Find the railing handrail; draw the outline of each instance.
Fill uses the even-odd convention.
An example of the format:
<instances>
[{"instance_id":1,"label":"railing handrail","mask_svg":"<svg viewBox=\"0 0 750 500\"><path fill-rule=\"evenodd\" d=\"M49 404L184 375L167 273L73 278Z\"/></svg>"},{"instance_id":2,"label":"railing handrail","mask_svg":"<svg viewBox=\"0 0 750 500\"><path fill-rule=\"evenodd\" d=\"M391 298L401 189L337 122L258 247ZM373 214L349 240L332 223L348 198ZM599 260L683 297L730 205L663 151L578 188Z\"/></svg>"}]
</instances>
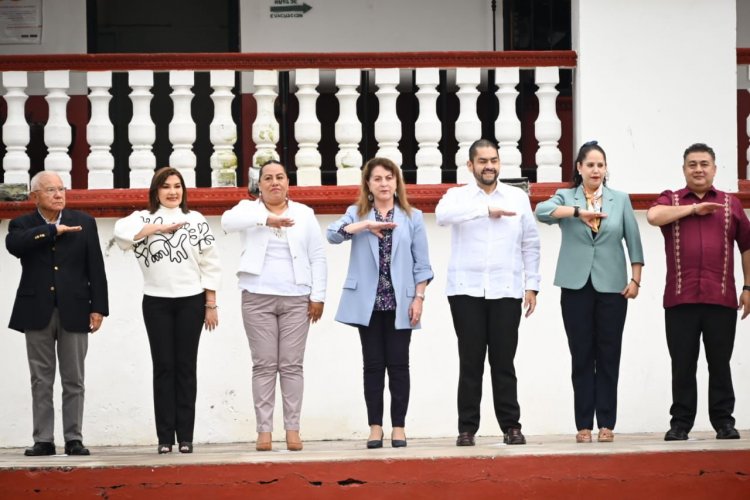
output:
<instances>
[{"instance_id":1,"label":"railing handrail","mask_svg":"<svg viewBox=\"0 0 750 500\"><path fill-rule=\"evenodd\" d=\"M0 72L11 71L38 71L61 70L83 71L128 70L152 70L156 71L179 70L289 70L310 68L329 69L404 68L420 68L429 67L446 68L469 67L491 68L500 67L555 67L572 68L576 66L577 56L575 50L559 51L504 51L376 52L306 53L157 53L135 54L70 54L6 55L0 56Z\"/></svg>"}]
</instances>

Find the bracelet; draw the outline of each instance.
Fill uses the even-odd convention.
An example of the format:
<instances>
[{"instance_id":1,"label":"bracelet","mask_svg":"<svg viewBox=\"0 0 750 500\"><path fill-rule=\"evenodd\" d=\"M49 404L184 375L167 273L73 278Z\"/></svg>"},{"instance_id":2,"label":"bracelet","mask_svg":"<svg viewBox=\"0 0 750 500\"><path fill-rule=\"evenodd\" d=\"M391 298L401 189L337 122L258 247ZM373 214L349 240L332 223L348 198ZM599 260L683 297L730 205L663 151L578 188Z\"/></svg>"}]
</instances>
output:
<instances>
[{"instance_id":1,"label":"bracelet","mask_svg":"<svg viewBox=\"0 0 750 500\"><path fill-rule=\"evenodd\" d=\"M629 280L636 284L636 285L639 289L640 287L641 286L639 282L633 278L630 279L632 280Z\"/></svg>"},{"instance_id":2,"label":"bracelet","mask_svg":"<svg viewBox=\"0 0 750 500\"><path fill-rule=\"evenodd\" d=\"M218 309L218 305L214 304L216 303L212 304L206 303L205 306L206 309L211 309L213 310Z\"/></svg>"},{"instance_id":3,"label":"bracelet","mask_svg":"<svg viewBox=\"0 0 750 500\"><path fill-rule=\"evenodd\" d=\"M425 295L426 294L417 292L415 295L416 298L419 298L423 300L424 302L425 298Z\"/></svg>"},{"instance_id":4,"label":"bracelet","mask_svg":"<svg viewBox=\"0 0 750 500\"><path fill-rule=\"evenodd\" d=\"M750 291L750 285L744 285L742 289L744 291L742 292L746 291Z\"/></svg>"}]
</instances>

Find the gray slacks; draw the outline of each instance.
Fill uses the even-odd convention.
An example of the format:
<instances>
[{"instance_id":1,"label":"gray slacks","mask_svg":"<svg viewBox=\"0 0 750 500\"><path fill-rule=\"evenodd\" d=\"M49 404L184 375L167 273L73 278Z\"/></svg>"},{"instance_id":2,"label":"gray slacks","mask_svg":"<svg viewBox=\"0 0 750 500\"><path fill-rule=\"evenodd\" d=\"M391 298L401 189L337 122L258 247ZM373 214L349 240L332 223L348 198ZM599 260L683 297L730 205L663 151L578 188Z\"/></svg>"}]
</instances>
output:
<instances>
[{"instance_id":1,"label":"gray slacks","mask_svg":"<svg viewBox=\"0 0 750 500\"><path fill-rule=\"evenodd\" d=\"M74 333L65 331L60 322L58 311L55 307L48 326L42 329L25 331L27 352L31 381L33 425L33 442L54 442L54 415L53 392L57 360L56 355L59 360L59 367L62 389L62 404L63 432L65 441L82 440L82 428L84 401L84 363L88 345L88 332Z\"/></svg>"},{"instance_id":2,"label":"gray slacks","mask_svg":"<svg viewBox=\"0 0 750 500\"><path fill-rule=\"evenodd\" d=\"M279 378L283 404L284 426L285 430L298 430L303 396L303 362L307 336L309 328L308 310L309 296L281 296L258 294L242 291L242 312L244 324L249 343L253 365L252 384L257 432L271 432L273 428L273 418L277 373Z\"/></svg>"}]
</instances>

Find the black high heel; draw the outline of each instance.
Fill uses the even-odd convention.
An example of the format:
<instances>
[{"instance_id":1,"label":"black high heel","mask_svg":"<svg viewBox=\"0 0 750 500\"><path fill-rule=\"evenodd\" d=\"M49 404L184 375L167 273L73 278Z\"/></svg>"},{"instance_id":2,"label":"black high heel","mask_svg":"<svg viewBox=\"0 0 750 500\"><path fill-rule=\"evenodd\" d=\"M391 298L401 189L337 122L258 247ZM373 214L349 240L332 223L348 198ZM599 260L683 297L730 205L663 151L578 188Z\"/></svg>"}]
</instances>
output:
<instances>
[{"instance_id":1,"label":"black high heel","mask_svg":"<svg viewBox=\"0 0 750 500\"><path fill-rule=\"evenodd\" d=\"M383 446L383 441L384 433L381 433L381 438L377 440L368 440L367 443L367 448L370 449L375 449L382 448Z\"/></svg>"}]
</instances>

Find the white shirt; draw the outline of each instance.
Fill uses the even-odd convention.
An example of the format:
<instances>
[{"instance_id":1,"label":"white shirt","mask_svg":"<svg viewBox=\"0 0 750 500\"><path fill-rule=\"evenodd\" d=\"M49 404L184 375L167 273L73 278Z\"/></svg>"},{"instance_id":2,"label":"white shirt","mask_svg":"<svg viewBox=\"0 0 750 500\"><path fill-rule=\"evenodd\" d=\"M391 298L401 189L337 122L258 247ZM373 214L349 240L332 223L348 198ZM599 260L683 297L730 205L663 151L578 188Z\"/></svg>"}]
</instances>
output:
<instances>
[{"instance_id":1,"label":"white shirt","mask_svg":"<svg viewBox=\"0 0 750 500\"><path fill-rule=\"evenodd\" d=\"M293 260L288 240L286 228L274 228L266 226L265 229L271 233L266 249L263 265L259 274L238 271L239 287L243 290L253 293L268 295L289 296L306 296L311 294L311 286L304 284L297 284L295 278L293 267ZM281 217L289 216L286 212Z\"/></svg>"},{"instance_id":2,"label":"white shirt","mask_svg":"<svg viewBox=\"0 0 750 500\"><path fill-rule=\"evenodd\" d=\"M527 194L519 188L498 183L494 191L488 195L475 183L449 189L437 205L435 212L438 226L451 226L452 240L446 290L446 296L465 295L489 299L506 298L523 298L525 290L539 290L540 241L535 221ZM516 216L489 217L488 206L515 212Z\"/></svg>"},{"instance_id":3,"label":"white shirt","mask_svg":"<svg viewBox=\"0 0 750 500\"><path fill-rule=\"evenodd\" d=\"M152 215L148 210L137 211L115 223L114 232L115 241L123 250L133 250L143 273L143 290L145 295L172 298L196 295L206 290L217 290L220 286L221 275L219 257L214 238L209 225L203 215L194 211L183 213L180 208L166 208L162 206ZM133 239L147 223L160 224L170 224L180 222L187 223L172 234L154 234L139 240Z\"/></svg>"}]
</instances>

